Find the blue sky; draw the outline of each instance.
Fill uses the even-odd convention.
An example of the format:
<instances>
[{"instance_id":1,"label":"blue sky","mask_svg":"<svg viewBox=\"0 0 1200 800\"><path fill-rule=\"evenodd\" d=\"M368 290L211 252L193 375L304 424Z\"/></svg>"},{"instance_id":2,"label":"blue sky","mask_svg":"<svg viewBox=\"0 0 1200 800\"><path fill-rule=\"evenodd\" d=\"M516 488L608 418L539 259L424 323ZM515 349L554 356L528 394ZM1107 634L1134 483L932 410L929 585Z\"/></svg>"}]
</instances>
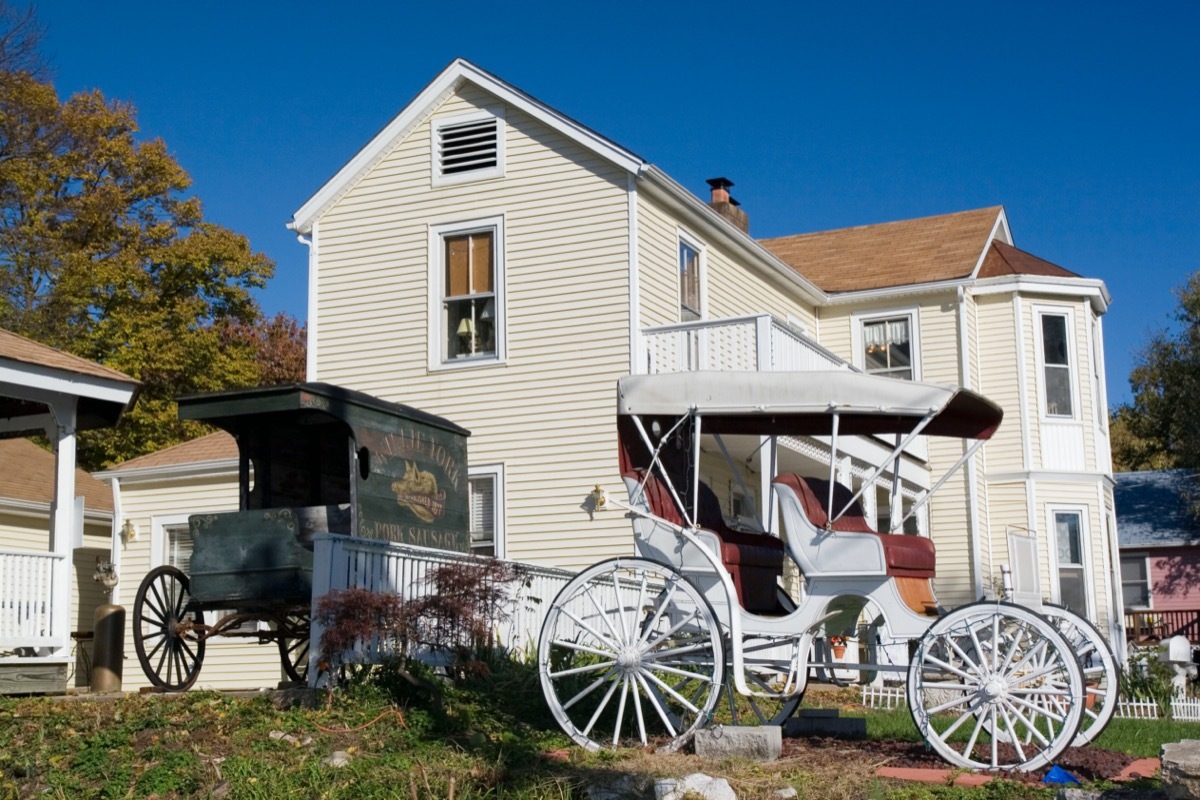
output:
<instances>
[{"instance_id":1,"label":"blue sky","mask_svg":"<svg viewBox=\"0 0 1200 800\"><path fill-rule=\"evenodd\" d=\"M276 277L260 298L265 310L305 316L307 253L284 225L299 206L456 56L467 58L653 162L696 193L707 196L706 177L728 176L758 238L1005 205L1017 246L1086 276L1104 279L1114 299L1105 321L1110 401L1126 401L1132 359L1151 331L1169 324L1175 289L1200 265L1200 16L1200 3L1056 3L626 3L583 4L222 2L186 3L55 0L38 8L49 29L45 44L61 96L92 87L137 106L143 134L162 138L193 179L208 218L245 234L278 264Z\"/></svg>"}]
</instances>

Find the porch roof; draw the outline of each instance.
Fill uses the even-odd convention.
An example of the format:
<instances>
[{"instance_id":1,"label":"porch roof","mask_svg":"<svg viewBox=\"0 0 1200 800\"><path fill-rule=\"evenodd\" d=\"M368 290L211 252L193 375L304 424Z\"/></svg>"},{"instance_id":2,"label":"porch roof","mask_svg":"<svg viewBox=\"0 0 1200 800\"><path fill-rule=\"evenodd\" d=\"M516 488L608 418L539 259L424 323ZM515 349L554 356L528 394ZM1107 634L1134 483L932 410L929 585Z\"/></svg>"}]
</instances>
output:
<instances>
[{"instance_id":1,"label":"porch roof","mask_svg":"<svg viewBox=\"0 0 1200 800\"><path fill-rule=\"evenodd\" d=\"M1200 521L1191 512L1187 495L1197 489L1197 474L1190 469L1115 473L1114 497L1120 549L1138 549L1154 547L1175 547L1200 545Z\"/></svg>"}]
</instances>

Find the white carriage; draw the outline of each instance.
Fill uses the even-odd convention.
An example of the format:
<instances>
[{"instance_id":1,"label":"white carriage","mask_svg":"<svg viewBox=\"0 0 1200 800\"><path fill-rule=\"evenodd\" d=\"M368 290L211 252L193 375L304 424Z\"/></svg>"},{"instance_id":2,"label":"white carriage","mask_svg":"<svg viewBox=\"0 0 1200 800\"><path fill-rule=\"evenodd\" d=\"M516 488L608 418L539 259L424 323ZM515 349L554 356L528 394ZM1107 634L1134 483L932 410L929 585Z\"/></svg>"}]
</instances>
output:
<instances>
[{"instance_id":1,"label":"white carriage","mask_svg":"<svg viewBox=\"0 0 1200 800\"><path fill-rule=\"evenodd\" d=\"M1000 407L967 389L840 372L687 373L625 377L618 384L617 429L628 503L593 494L595 506L625 508L632 521L637 555L599 562L576 576L553 601L538 641L539 674L547 703L566 732L587 749L629 744L679 746L712 720L726 691L733 722L780 724L796 710L813 669L847 668L905 678L912 719L934 750L956 766L979 769L1035 769L1051 763L1065 748L1097 737L1117 707L1117 668L1110 650L1094 626L1065 609L1041 604L1035 593L1021 605L995 599L944 612L933 594L935 555L931 538L904 532L905 522L994 434L1003 416ZM961 459L902 515L894 502L887 532L875 531L859 500L890 472L897 499L902 461L919 436L964 439ZM780 536L761 523L736 526L723 516L718 499L701 479L701 453L722 455L731 480L752 496L742 476L748 453L771 470L768 522L778 509ZM887 452L856 494L836 481L840 447L848 437L863 437ZM829 472L823 478L778 471L783 437L817 437L828 446ZM832 662L828 642L863 632L856 663ZM781 580L789 559L802 577L800 590L786 591Z\"/></svg>"}]
</instances>

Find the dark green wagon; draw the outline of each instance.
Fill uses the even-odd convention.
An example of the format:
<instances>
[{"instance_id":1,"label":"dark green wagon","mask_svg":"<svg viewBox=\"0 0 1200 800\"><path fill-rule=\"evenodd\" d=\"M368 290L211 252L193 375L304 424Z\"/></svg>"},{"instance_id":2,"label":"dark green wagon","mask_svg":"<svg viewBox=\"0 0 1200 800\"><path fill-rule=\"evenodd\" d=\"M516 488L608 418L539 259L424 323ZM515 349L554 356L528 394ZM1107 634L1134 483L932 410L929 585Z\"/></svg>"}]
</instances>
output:
<instances>
[{"instance_id":1,"label":"dark green wagon","mask_svg":"<svg viewBox=\"0 0 1200 800\"><path fill-rule=\"evenodd\" d=\"M194 548L187 573L173 566L160 566L149 572L137 591L133 616L135 649L144 672L154 686L182 691L195 683L202 665L206 641L213 636L243 637L278 646L284 672L293 682L306 680L312 596L313 536L324 532L467 552L469 548L469 506L465 430L438 416L329 384L307 383L186 396L178 399L180 418L203 421L233 434L239 450L239 511L193 515L188 520ZM219 617L213 625L205 624L205 611Z\"/></svg>"}]
</instances>

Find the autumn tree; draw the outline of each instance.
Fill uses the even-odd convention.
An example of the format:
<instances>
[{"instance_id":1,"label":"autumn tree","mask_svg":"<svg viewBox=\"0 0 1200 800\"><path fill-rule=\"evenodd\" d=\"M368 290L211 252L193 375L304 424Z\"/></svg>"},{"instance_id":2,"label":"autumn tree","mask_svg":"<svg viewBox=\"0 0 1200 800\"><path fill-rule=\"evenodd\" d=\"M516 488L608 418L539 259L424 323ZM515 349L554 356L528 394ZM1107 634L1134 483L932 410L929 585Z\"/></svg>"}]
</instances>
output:
<instances>
[{"instance_id":1,"label":"autumn tree","mask_svg":"<svg viewBox=\"0 0 1200 800\"><path fill-rule=\"evenodd\" d=\"M1195 272L1176 293L1179 302L1174 314L1178 325L1173 329L1155 333L1137 358L1130 380L1133 396L1131 403L1114 410L1112 430L1114 467L1119 470L1182 468L1200 469L1200 272Z\"/></svg>"},{"instance_id":2,"label":"autumn tree","mask_svg":"<svg viewBox=\"0 0 1200 800\"><path fill-rule=\"evenodd\" d=\"M138 404L118 429L88 433L80 442L80 461L89 468L97 468L198 435L201 427L178 421L173 398L180 394L259 384L264 371L258 362L261 345L250 338L227 335L230 326L257 326L263 316L251 293L273 276L274 262L252 249L246 237L204 220L199 199L186 196L191 180L160 139L139 140L135 108L91 90L60 101L52 85L27 72L9 70L0 78L0 326L132 375L144 384ZM278 366L268 365L273 381L282 373Z\"/></svg>"}]
</instances>

